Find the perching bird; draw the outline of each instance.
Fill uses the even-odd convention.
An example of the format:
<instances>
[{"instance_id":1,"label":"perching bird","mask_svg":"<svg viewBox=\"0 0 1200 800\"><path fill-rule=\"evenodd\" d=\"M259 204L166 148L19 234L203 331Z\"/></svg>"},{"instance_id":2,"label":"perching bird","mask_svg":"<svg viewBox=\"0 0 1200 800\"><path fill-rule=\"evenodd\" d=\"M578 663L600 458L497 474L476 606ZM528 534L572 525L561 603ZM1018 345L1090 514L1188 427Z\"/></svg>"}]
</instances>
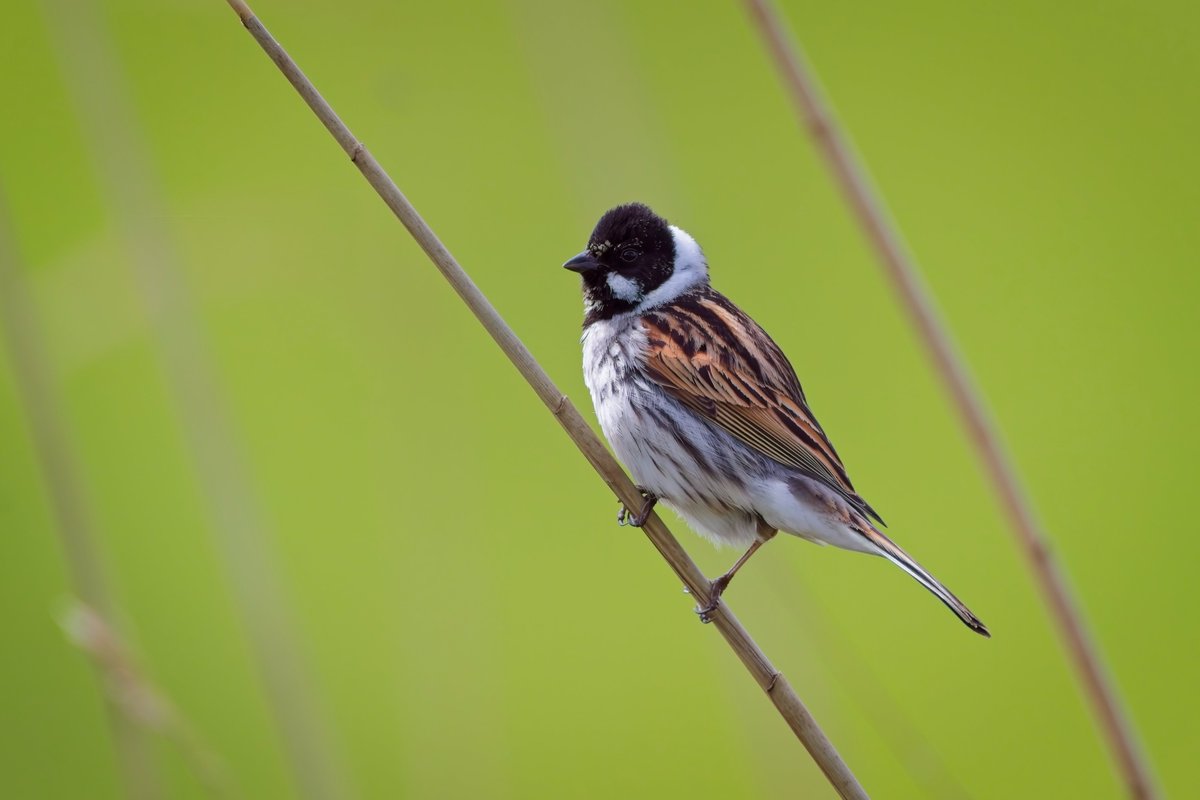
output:
<instances>
[{"instance_id":1,"label":"perching bird","mask_svg":"<svg viewBox=\"0 0 1200 800\"><path fill-rule=\"evenodd\" d=\"M706 620L735 573L760 546L781 530L815 542L885 557L924 585L975 632L989 637L988 629L961 601L875 526L883 520L854 489L837 453L811 411L792 366L775 343L748 315L710 286L706 258L694 238L641 204L633 203L610 209L598 222L584 251L563 265L581 276L585 308L583 339L585 377L603 433L648 499L635 514L623 510L619 519L640 526L660 498L703 535L714 541L748 548L729 571L714 581L710 603L699 611Z\"/></svg>"}]
</instances>

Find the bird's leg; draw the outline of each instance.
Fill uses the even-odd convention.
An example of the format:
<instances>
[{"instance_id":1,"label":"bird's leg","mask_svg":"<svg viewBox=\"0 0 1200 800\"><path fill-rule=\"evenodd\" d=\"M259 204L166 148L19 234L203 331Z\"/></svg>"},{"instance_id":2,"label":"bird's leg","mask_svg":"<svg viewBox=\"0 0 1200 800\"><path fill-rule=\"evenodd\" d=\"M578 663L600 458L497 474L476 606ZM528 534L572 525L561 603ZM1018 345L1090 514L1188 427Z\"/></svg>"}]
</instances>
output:
<instances>
[{"instance_id":1,"label":"bird's leg","mask_svg":"<svg viewBox=\"0 0 1200 800\"><path fill-rule=\"evenodd\" d=\"M758 533L759 538L755 540L746 551L727 572L712 581L710 585L708 602L705 606L695 609L702 623L711 623L711 613L718 607L722 595L735 575L740 569L760 547L776 535L777 531L760 523Z\"/></svg>"},{"instance_id":2,"label":"bird's leg","mask_svg":"<svg viewBox=\"0 0 1200 800\"><path fill-rule=\"evenodd\" d=\"M642 527L655 506L659 498L654 494L638 487L645 500L643 507L635 514L631 513L627 507L622 503L617 519L618 525L622 526L627 525L638 528Z\"/></svg>"}]
</instances>

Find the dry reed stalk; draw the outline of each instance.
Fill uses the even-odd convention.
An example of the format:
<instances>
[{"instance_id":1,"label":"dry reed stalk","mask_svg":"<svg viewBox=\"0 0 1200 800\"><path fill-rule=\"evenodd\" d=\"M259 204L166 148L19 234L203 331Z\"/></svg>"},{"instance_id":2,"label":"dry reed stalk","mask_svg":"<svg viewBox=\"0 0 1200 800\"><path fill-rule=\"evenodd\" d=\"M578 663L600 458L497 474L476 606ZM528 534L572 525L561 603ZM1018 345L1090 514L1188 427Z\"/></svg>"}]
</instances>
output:
<instances>
[{"instance_id":1,"label":"dry reed stalk","mask_svg":"<svg viewBox=\"0 0 1200 800\"><path fill-rule=\"evenodd\" d=\"M289 81L370 184L390 208L565 430L577 447L621 502L629 508L639 508L644 501L640 493L566 396L558 390L550 378L367 149L356 138L277 41L242 0L227 0L249 32ZM867 798L866 793L785 678L777 671L724 603L711 616L717 628L842 798ZM656 514L650 516L642 530L694 597L706 603L711 585Z\"/></svg>"},{"instance_id":2,"label":"dry reed stalk","mask_svg":"<svg viewBox=\"0 0 1200 800\"><path fill-rule=\"evenodd\" d=\"M178 410L192 468L205 501L211 531L253 654L258 675L299 794L317 800L352 795L310 679L272 545L272 524L256 494L205 337L199 310L185 279L174 239L165 222L168 204L153 165L102 10L97 3L43 0L42 4L72 98L92 151L106 203L128 250L128 264L157 339L158 354Z\"/></svg>"},{"instance_id":3,"label":"dry reed stalk","mask_svg":"<svg viewBox=\"0 0 1200 800\"><path fill-rule=\"evenodd\" d=\"M105 618L87 604L76 601L66 607L59 620L70 641L90 657L93 663L106 677L108 692L124 715L144 729L161 734L174 744L194 775L212 797L228 797L234 794L224 765L201 739L190 723L142 671L125 643Z\"/></svg>"},{"instance_id":4,"label":"dry reed stalk","mask_svg":"<svg viewBox=\"0 0 1200 800\"><path fill-rule=\"evenodd\" d=\"M72 640L88 655L100 686L125 791L133 799L164 797L161 778L152 751L152 735L158 731L172 738L202 784L221 795L228 784L218 762L191 727L144 674L127 666L133 663L116 627L122 616L106 574L89 504L53 381L34 303L22 273L4 199L0 196L0 322L9 353L17 392L27 415L33 447L48 496L55 530L68 565L68 577L74 594L81 600L74 602L64 627ZM120 654L120 659L106 658L103 654Z\"/></svg>"},{"instance_id":5,"label":"dry reed stalk","mask_svg":"<svg viewBox=\"0 0 1200 800\"><path fill-rule=\"evenodd\" d=\"M38 322L17 259L16 246L8 222L7 210L0 197L0 319L11 362L16 389L28 420L30 435L54 521L54 527L68 565L68 577L74 593L105 616L112 618L117 608L104 573L76 463L62 424L63 417L51 384ZM110 689L111 683L98 663L92 662L100 686L123 787L130 797L140 800L162 796L161 781L151 753L148 732L127 714Z\"/></svg>"},{"instance_id":6,"label":"dry reed stalk","mask_svg":"<svg viewBox=\"0 0 1200 800\"><path fill-rule=\"evenodd\" d=\"M1070 587L1054 555L1047 536L997 432L983 398L940 315L909 250L823 94L795 36L790 34L771 0L743 0L780 74L800 120L819 148L847 200L877 254L887 276L930 355L989 478L1077 674L1131 797L1147 800L1158 796L1150 765L1140 749L1135 730L1122 711L1122 705Z\"/></svg>"}]
</instances>

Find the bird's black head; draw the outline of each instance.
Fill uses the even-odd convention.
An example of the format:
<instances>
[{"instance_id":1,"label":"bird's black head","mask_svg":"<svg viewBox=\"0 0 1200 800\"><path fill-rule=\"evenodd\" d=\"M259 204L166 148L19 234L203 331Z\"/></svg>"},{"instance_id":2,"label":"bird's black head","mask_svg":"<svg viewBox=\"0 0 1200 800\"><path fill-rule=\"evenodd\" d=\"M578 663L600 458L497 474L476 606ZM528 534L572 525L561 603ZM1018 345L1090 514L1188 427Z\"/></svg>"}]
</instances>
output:
<instances>
[{"instance_id":1,"label":"bird's black head","mask_svg":"<svg viewBox=\"0 0 1200 800\"><path fill-rule=\"evenodd\" d=\"M639 202L614 207L602 216L592 233L586 250L565 263L563 267L581 274L586 310L585 325L636 309L649 307L670 301L707 280L707 267L703 255L694 239Z\"/></svg>"}]
</instances>

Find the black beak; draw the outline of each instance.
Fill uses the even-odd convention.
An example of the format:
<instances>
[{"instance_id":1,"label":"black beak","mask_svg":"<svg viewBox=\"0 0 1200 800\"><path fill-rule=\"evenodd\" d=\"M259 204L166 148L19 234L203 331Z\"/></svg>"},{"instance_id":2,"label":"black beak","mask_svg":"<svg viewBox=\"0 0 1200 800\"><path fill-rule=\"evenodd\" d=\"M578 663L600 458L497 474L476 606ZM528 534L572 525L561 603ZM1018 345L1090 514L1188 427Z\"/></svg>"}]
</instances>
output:
<instances>
[{"instance_id":1,"label":"black beak","mask_svg":"<svg viewBox=\"0 0 1200 800\"><path fill-rule=\"evenodd\" d=\"M562 265L566 269L582 274L598 269L601 265L590 252L585 250Z\"/></svg>"}]
</instances>

